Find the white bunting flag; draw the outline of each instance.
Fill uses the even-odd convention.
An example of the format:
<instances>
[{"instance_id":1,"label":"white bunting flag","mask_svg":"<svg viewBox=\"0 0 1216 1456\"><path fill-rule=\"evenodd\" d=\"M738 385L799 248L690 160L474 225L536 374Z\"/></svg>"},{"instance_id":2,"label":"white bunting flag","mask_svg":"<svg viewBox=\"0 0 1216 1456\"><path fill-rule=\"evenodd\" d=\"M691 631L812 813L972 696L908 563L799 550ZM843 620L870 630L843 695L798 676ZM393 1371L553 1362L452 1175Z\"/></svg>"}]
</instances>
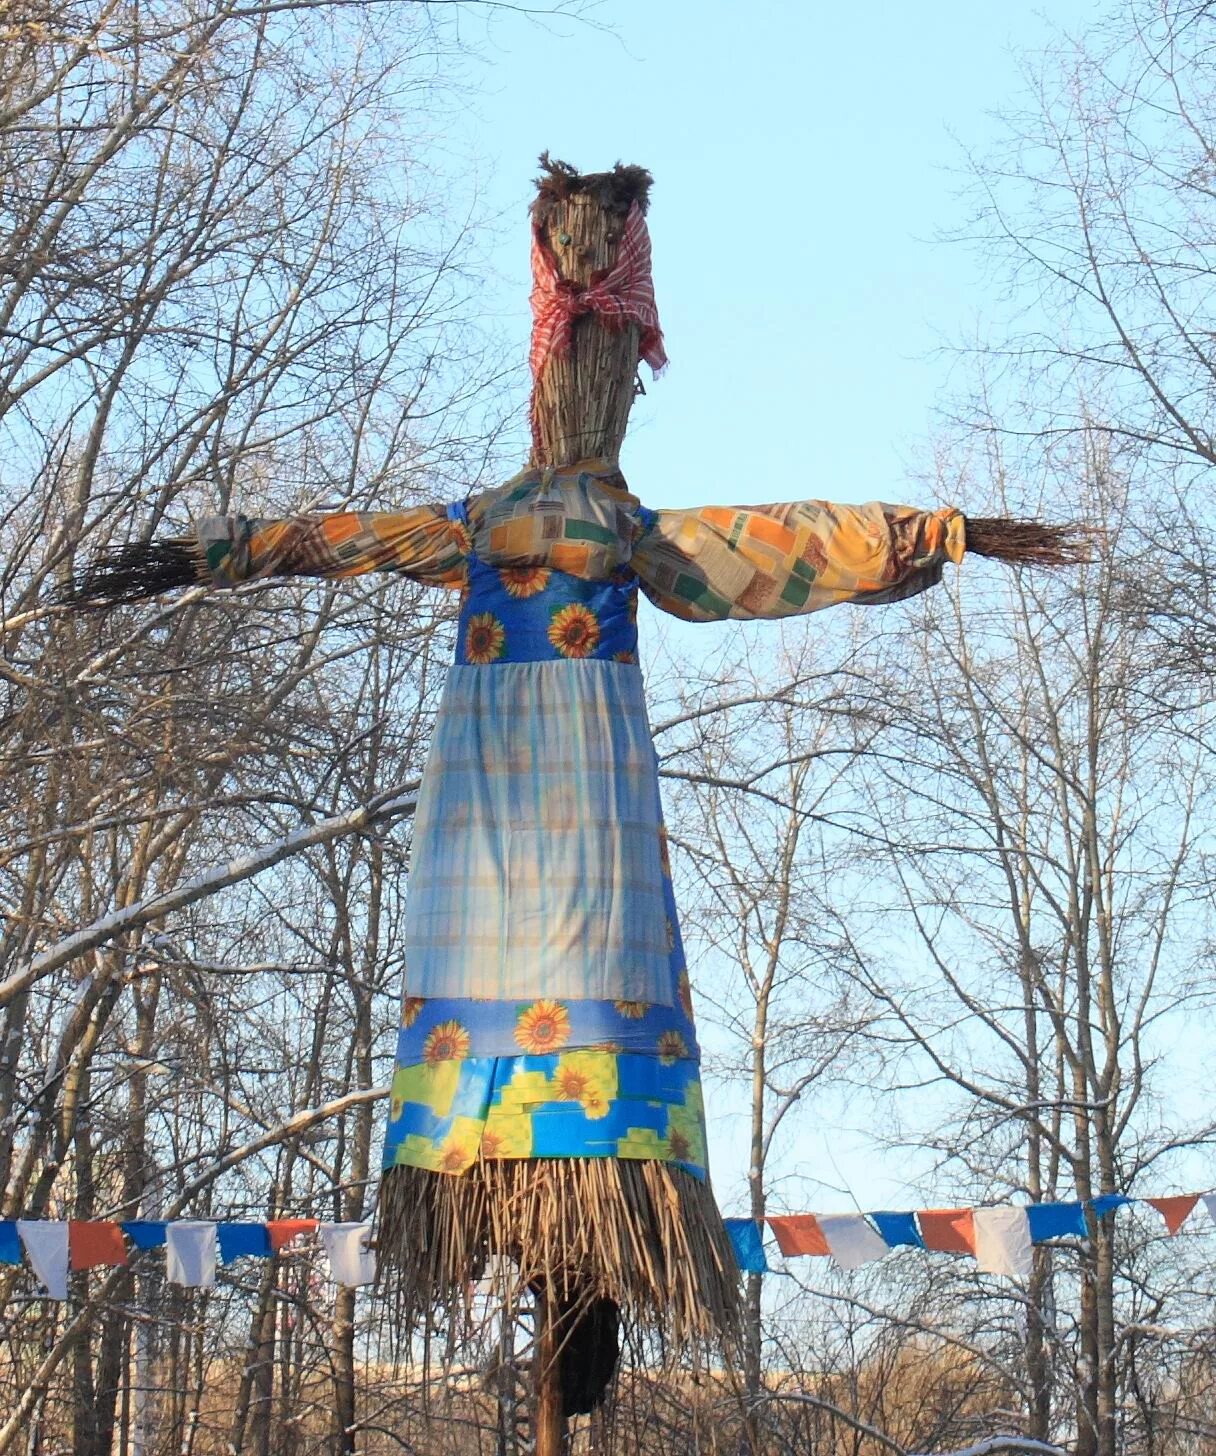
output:
<instances>
[{"instance_id":1,"label":"white bunting flag","mask_svg":"<svg viewBox=\"0 0 1216 1456\"><path fill-rule=\"evenodd\" d=\"M370 1223L321 1223L318 1230L320 1239L328 1260L331 1279L340 1286L355 1287L374 1282L376 1271L375 1252L366 1246L371 1233Z\"/></svg>"},{"instance_id":2,"label":"white bunting flag","mask_svg":"<svg viewBox=\"0 0 1216 1456\"><path fill-rule=\"evenodd\" d=\"M17 1230L32 1268L52 1299L63 1301L68 1298L69 1244L69 1226L67 1222L44 1220L17 1220Z\"/></svg>"},{"instance_id":3,"label":"white bunting flag","mask_svg":"<svg viewBox=\"0 0 1216 1456\"><path fill-rule=\"evenodd\" d=\"M1032 1266L1032 1249L1028 1217L1024 1208L1013 1206L975 1208L973 1218L977 1264L981 1271L1003 1275L1021 1281L1028 1280Z\"/></svg>"},{"instance_id":4,"label":"white bunting flag","mask_svg":"<svg viewBox=\"0 0 1216 1456\"><path fill-rule=\"evenodd\" d=\"M881 1258L889 1251L886 1242L878 1235L861 1214L844 1214L840 1215L816 1215L818 1223L834 1260L839 1267L849 1270L857 1268Z\"/></svg>"},{"instance_id":5,"label":"white bunting flag","mask_svg":"<svg viewBox=\"0 0 1216 1456\"><path fill-rule=\"evenodd\" d=\"M215 1282L217 1247L216 1226L214 1222L194 1221L170 1222L166 1229L166 1277L169 1282L188 1287L203 1288L212 1287Z\"/></svg>"}]
</instances>

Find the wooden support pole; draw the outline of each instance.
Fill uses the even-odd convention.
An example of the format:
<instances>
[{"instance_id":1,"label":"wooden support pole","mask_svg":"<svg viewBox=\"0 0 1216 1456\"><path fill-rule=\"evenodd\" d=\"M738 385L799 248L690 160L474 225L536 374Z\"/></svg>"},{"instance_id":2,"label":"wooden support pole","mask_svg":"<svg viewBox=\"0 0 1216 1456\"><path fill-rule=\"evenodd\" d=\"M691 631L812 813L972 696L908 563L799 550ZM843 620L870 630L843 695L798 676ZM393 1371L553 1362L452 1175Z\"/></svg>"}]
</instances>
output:
<instances>
[{"instance_id":1,"label":"wooden support pole","mask_svg":"<svg viewBox=\"0 0 1216 1456\"><path fill-rule=\"evenodd\" d=\"M535 1456L562 1456L565 1444L566 1424L563 1415L560 1383L558 1307L544 1286L539 1285L535 1295L535 1332L533 1362Z\"/></svg>"}]
</instances>

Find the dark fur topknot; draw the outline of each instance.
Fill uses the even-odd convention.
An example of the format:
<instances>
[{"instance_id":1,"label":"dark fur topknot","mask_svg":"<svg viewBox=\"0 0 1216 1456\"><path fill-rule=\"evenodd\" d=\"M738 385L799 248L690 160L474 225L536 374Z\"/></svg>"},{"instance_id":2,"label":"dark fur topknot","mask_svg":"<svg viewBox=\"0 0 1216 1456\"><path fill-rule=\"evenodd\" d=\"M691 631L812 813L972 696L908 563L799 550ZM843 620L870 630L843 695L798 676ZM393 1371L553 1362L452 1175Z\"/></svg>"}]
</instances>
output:
<instances>
[{"instance_id":1,"label":"dark fur topknot","mask_svg":"<svg viewBox=\"0 0 1216 1456\"><path fill-rule=\"evenodd\" d=\"M617 163L611 171L581 175L570 163L551 158L547 150L538 158L542 173L536 180L538 196L532 205L532 213L538 222L544 222L554 204L574 194L591 194L608 211L625 214L635 201L644 213L648 206L649 190L654 179L644 167Z\"/></svg>"}]
</instances>

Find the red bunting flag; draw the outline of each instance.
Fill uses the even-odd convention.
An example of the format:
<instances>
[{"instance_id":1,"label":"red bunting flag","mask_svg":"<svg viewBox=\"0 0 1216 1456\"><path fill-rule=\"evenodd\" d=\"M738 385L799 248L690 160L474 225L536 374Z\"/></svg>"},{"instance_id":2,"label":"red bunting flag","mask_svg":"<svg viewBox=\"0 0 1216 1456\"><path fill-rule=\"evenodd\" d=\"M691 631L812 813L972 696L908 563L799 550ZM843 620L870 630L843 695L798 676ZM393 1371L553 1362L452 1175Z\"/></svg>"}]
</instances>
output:
<instances>
[{"instance_id":1,"label":"red bunting flag","mask_svg":"<svg viewBox=\"0 0 1216 1456\"><path fill-rule=\"evenodd\" d=\"M917 1216L924 1245L930 1250L975 1255L976 1250L973 1215L973 1210L964 1208L955 1209L917 1210Z\"/></svg>"},{"instance_id":2,"label":"red bunting flag","mask_svg":"<svg viewBox=\"0 0 1216 1456\"><path fill-rule=\"evenodd\" d=\"M784 1256L811 1255L829 1256L830 1252L826 1239L815 1216L809 1214L767 1217L766 1221L775 1236L779 1249Z\"/></svg>"},{"instance_id":3,"label":"red bunting flag","mask_svg":"<svg viewBox=\"0 0 1216 1456\"><path fill-rule=\"evenodd\" d=\"M315 1231L318 1225L318 1220L314 1218L268 1220L266 1227L272 1252L276 1253L297 1237Z\"/></svg>"},{"instance_id":4,"label":"red bunting flag","mask_svg":"<svg viewBox=\"0 0 1216 1456\"><path fill-rule=\"evenodd\" d=\"M121 1230L115 1222L69 1221L69 1245L70 1265L73 1270L83 1270L99 1266L120 1267L127 1264L127 1254Z\"/></svg>"},{"instance_id":5,"label":"red bunting flag","mask_svg":"<svg viewBox=\"0 0 1216 1456\"><path fill-rule=\"evenodd\" d=\"M1182 1195L1152 1198L1145 1200L1161 1214L1166 1224L1168 1232L1171 1236L1176 1235L1199 1200L1199 1194Z\"/></svg>"}]
</instances>

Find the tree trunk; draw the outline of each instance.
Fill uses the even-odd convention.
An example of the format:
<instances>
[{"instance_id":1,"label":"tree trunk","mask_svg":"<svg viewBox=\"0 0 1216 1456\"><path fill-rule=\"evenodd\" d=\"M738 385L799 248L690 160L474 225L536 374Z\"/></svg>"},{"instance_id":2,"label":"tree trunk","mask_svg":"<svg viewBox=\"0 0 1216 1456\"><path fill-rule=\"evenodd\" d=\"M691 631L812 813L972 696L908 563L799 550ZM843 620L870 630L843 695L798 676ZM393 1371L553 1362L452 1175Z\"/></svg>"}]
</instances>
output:
<instances>
[{"instance_id":1,"label":"tree trunk","mask_svg":"<svg viewBox=\"0 0 1216 1456\"><path fill-rule=\"evenodd\" d=\"M348 1065L348 1084L364 1089L373 1085L372 1034L372 985L380 949L379 928L383 905L383 846L373 843L369 849L369 883L361 945L356 959L356 939L351 933L348 888L330 853L328 872L338 923L338 934L348 972L348 982L355 1009L351 1056ZM355 1327L356 1290L340 1288L336 1294L331 1343L335 1415L332 1445L334 1456L354 1456L356 1445L356 1392ZM363 1217L371 1160L374 1108L370 1103L357 1106L350 1115L352 1126L346 1189L340 1201L340 1220L355 1223Z\"/></svg>"},{"instance_id":2,"label":"tree trunk","mask_svg":"<svg viewBox=\"0 0 1216 1456\"><path fill-rule=\"evenodd\" d=\"M766 1044L768 1001L771 978L771 969L757 998L753 1042L750 1120L749 1179L749 1215L762 1227L766 1212L766 1194L764 1176L766 1145L765 1109L767 1080ZM746 1415L744 1427L744 1450L751 1456L762 1456L758 1422L759 1400L763 1386L762 1355L763 1331L763 1280L760 1274L751 1273L747 1275L744 1300L744 1385L746 1401Z\"/></svg>"},{"instance_id":3,"label":"tree trunk","mask_svg":"<svg viewBox=\"0 0 1216 1456\"><path fill-rule=\"evenodd\" d=\"M230 1440L231 1450L239 1452L247 1449L246 1443L249 1430L253 1428L255 1435L249 1442L249 1448L258 1449L256 1431L268 1425L269 1395L266 1382L271 1375L274 1344L274 1315L273 1294L277 1271L273 1260L268 1260L263 1268L255 1310L251 1318L246 1364L239 1384Z\"/></svg>"}]
</instances>

